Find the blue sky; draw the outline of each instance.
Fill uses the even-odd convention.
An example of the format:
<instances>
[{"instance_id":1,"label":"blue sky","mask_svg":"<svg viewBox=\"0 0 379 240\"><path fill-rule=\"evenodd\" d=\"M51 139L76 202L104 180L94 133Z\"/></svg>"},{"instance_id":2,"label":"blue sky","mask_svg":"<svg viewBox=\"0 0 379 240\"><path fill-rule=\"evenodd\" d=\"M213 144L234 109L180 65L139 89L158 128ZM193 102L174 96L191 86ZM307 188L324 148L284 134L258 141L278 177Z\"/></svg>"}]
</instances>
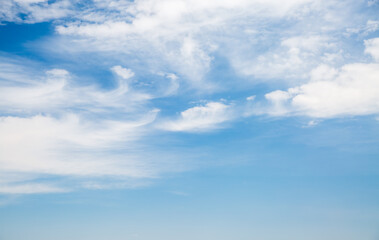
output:
<instances>
[{"instance_id":1,"label":"blue sky","mask_svg":"<svg viewBox=\"0 0 379 240\"><path fill-rule=\"evenodd\" d=\"M142 0L134 1L112 0L94 1L68 0L2 0L0 11L0 240L34 240L67 239L80 240L215 239L294 240L313 239L376 240L379 236L379 3L375 0L291 0L287 1L265 0L208 0Z\"/></svg>"}]
</instances>

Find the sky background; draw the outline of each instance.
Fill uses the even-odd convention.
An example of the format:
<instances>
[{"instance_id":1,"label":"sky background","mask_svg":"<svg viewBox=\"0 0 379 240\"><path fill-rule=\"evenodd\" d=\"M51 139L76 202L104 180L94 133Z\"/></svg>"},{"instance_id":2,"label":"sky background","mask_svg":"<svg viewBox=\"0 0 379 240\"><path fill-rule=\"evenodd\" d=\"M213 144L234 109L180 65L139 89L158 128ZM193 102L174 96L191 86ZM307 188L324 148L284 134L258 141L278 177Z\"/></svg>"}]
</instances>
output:
<instances>
[{"instance_id":1,"label":"sky background","mask_svg":"<svg viewBox=\"0 0 379 240\"><path fill-rule=\"evenodd\" d=\"M379 1L375 0L264 0L135 0L0 0L0 240L151 240L207 240L211 239L266 240L379 240Z\"/></svg>"}]
</instances>

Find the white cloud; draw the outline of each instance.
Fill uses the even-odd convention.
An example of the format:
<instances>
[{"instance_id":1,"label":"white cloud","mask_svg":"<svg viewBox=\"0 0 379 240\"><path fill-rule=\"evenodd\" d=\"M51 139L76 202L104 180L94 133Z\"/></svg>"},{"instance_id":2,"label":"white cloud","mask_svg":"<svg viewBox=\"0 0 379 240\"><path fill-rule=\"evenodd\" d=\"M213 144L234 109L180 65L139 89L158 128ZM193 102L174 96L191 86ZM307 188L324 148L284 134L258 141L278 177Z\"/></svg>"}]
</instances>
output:
<instances>
[{"instance_id":1,"label":"white cloud","mask_svg":"<svg viewBox=\"0 0 379 240\"><path fill-rule=\"evenodd\" d=\"M169 120L162 123L159 127L165 130L171 131L186 132L199 132L212 130L221 127L223 122L224 123L231 120L234 118L232 106L219 102L210 102L202 106L198 106L190 108L182 112L181 113L179 118L175 120Z\"/></svg>"},{"instance_id":2,"label":"white cloud","mask_svg":"<svg viewBox=\"0 0 379 240\"><path fill-rule=\"evenodd\" d=\"M228 60L238 73L260 79L285 79L292 82L299 79L307 79L309 70L323 63L330 64L342 58L340 49L335 47L341 40L337 36L356 21L350 16L357 3L350 1L335 1L293 0L280 3L276 0L203 1L197 0L145 0L130 2L110 0L87 2L84 10L66 0L61 0L54 3L24 4L36 7L52 8L54 4L64 5L63 9L70 12L70 19L56 22L56 32L62 36L56 36L49 44L51 49L62 53L67 58L67 51L73 53L94 52L105 57L117 58L125 64L138 59L143 66L141 68L154 72L174 72L191 87L203 91L213 91L223 88L216 85L214 81L206 77L211 70L214 57L219 53ZM42 13L36 14L29 13L29 18L48 18ZM370 29L375 29L374 21L366 21ZM66 47L54 45L61 43ZM58 14L57 19L64 17ZM280 24L280 30L275 27Z\"/></svg>"},{"instance_id":3,"label":"white cloud","mask_svg":"<svg viewBox=\"0 0 379 240\"><path fill-rule=\"evenodd\" d=\"M117 108L122 112L130 111L152 98L149 94L131 90L126 80L134 75L131 70L117 66L112 68L122 79L118 82L117 88L107 91L102 90L95 86L80 86L72 80L70 75L66 70L60 69L55 69L47 71L45 76L36 76L36 79L26 81L16 72L20 71L14 66L15 72L4 75L6 81L0 82L0 108L3 112L12 113L28 112L28 113L49 111L50 112L57 112L73 108L80 108L89 111L105 111L110 108ZM19 83L24 81L24 85ZM21 72L26 70L22 68Z\"/></svg>"},{"instance_id":4,"label":"white cloud","mask_svg":"<svg viewBox=\"0 0 379 240\"><path fill-rule=\"evenodd\" d=\"M170 171L172 165L158 166L160 160L146 156L135 151L139 148L141 139L148 131L148 125L154 121L157 111L151 111L141 118L134 120L109 120L101 119L101 116L90 116L94 119L76 114L68 114L58 117L38 115L30 117L0 117L0 180L4 180L0 187L0 193L35 193L68 191L79 188L89 179L98 184L110 187L114 186L114 181L120 181L125 187L130 182L158 177L162 171ZM51 181L47 184L37 182L46 176L51 176L74 180L62 186L60 182ZM29 179L18 179L5 173L10 173L29 176ZM108 182L102 182L102 177L107 177Z\"/></svg>"},{"instance_id":5,"label":"white cloud","mask_svg":"<svg viewBox=\"0 0 379 240\"><path fill-rule=\"evenodd\" d=\"M250 96L245 99L248 101L255 101L253 100L257 97L254 95Z\"/></svg>"},{"instance_id":6,"label":"white cloud","mask_svg":"<svg viewBox=\"0 0 379 240\"><path fill-rule=\"evenodd\" d=\"M36 193L68 191L83 187L97 186L108 187L131 187L140 185L147 179L158 177L164 171L175 171L175 163L165 162L169 154L160 158L139 150L146 143L142 140L152 130L150 124L154 122L159 110L148 108L147 104L151 98L150 94L140 93L127 83L134 74L131 70L118 66L112 68L119 79L116 89L104 90L92 85L86 86L78 85L77 77L62 69L54 69L46 71L44 75L36 74L28 68L22 67L18 68L20 63L10 61L8 73L0 75L0 109L2 113L0 120L0 193ZM59 181L40 182L46 177L61 178L66 179L63 184ZM175 79L175 75L169 75L170 78ZM29 79L23 78L29 75Z\"/></svg>"},{"instance_id":7,"label":"white cloud","mask_svg":"<svg viewBox=\"0 0 379 240\"><path fill-rule=\"evenodd\" d=\"M379 113L379 64L374 63L370 64L355 63L345 65L339 69L330 68L327 72L324 65L320 75L320 68L316 69L311 81L298 87L291 88L286 91L276 91L266 94L266 98L271 104L264 112L273 115L303 115L318 118L328 118L346 116L377 114Z\"/></svg>"},{"instance_id":8,"label":"white cloud","mask_svg":"<svg viewBox=\"0 0 379 240\"><path fill-rule=\"evenodd\" d=\"M307 126L310 127L314 126L318 124L318 122L314 120L312 120L308 122Z\"/></svg>"},{"instance_id":9,"label":"white cloud","mask_svg":"<svg viewBox=\"0 0 379 240\"><path fill-rule=\"evenodd\" d=\"M14 2L21 4L25 4L40 3L45 2L48 0L14 0Z\"/></svg>"},{"instance_id":10,"label":"white cloud","mask_svg":"<svg viewBox=\"0 0 379 240\"><path fill-rule=\"evenodd\" d=\"M376 61L379 61L379 38L375 38L371 39L365 40L365 53L367 53L371 55Z\"/></svg>"},{"instance_id":11,"label":"white cloud","mask_svg":"<svg viewBox=\"0 0 379 240\"><path fill-rule=\"evenodd\" d=\"M18 83L19 84L32 84L36 81L30 78L35 78L35 76L39 76L40 72L35 70L34 68L28 67L27 67L29 63L31 62L24 59L20 61L16 61L12 59L0 56L0 77L1 85L12 84ZM21 64L22 61L24 61L24 64ZM41 66L36 66L37 68Z\"/></svg>"},{"instance_id":12,"label":"white cloud","mask_svg":"<svg viewBox=\"0 0 379 240\"><path fill-rule=\"evenodd\" d=\"M154 111L142 119L133 122L121 121L109 121L97 119L93 121L86 119L82 119L78 116L73 114L59 118L39 115L27 118L15 117L4 117L0 118L0 162L2 171L15 172L24 172L45 174L89 176L104 175L124 175L132 177L146 177L149 175L143 172L143 168L139 169L138 164L132 159L127 158L123 160L116 155L112 154L112 150L118 150L127 149L137 139L143 134L143 127L154 120L156 112Z\"/></svg>"},{"instance_id":13,"label":"white cloud","mask_svg":"<svg viewBox=\"0 0 379 240\"><path fill-rule=\"evenodd\" d=\"M282 81L284 80L292 82L296 80L308 78L310 70L322 62L332 63L339 58L340 53L333 40L326 36L311 35L311 36L300 35L300 36L291 37L282 39L280 42L274 42L268 51L256 56L251 56L239 53L231 58L233 66L242 74L248 76L253 76L255 80L260 79L274 79Z\"/></svg>"},{"instance_id":14,"label":"white cloud","mask_svg":"<svg viewBox=\"0 0 379 240\"><path fill-rule=\"evenodd\" d=\"M122 1L99 1L88 7L88 11L77 14L74 21L58 25L56 29L58 33L69 39L73 39L71 51L79 52L83 50L101 53L110 51L120 59L126 59L122 56L142 56L144 62L150 70L159 71L176 72L191 87L204 91L211 91L218 88L214 83L205 77L211 68L214 54L221 45L223 50L240 49L240 45L246 46L245 37L243 33L248 26L262 31L259 22L295 17L299 15L305 5L314 3L310 0L294 0L279 3L275 0L265 1L258 0L216 1L180 0L176 1L166 0L160 1L150 0L134 1L128 4ZM254 52L256 45L248 47L248 52Z\"/></svg>"},{"instance_id":15,"label":"white cloud","mask_svg":"<svg viewBox=\"0 0 379 240\"><path fill-rule=\"evenodd\" d=\"M72 14L74 6L70 0L60 0L52 2L45 0L3 0L1 4L2 4L2 8L0 10L0 23L5 21L14 22L22 22L31 23L42 22L62 18ZM25 17L21 17L22 14Z\"/></svg>"},{"instance_id":16,"label":"white cloud","mask_svg":"<svg viewBox=\"0 0 379 240\"><path fill-rule=\"evenodd\" d=\"M49 184L30 183L28 184L11 184L1 185L0 183L0 194L26 194L45 193L58 193L67 192L68 190L54 186L52 186Z\"/></svg>"},{"instance_id":17,"label":"white cloud","mask_svg":"<svg viewBox=\"0 0 379 240\"><path fill-rule=\"evenodd\" d=\"M345 35L349 36L352 34L358 34L362 36L366 36L378 30L379 28L379 21L369 19L364 25L361 25L355 26L351 28L347 28L346 31L347 34Z\"/></svg>"},{"instance_id":18,"label":"white cloud","mask_svg":"<svg viewBox=\"0 0 379 240\"><path fill-rule=\"evenodd\" d=\"M112 70L119 76L124 79L129 79L133 77L134 76L134 72L132 70L124 68L120 66L116 66L112 67Z\"/></svg>"},{"instance_id":19,"label":"white cloud","mask_svg":"<svg viewBox=\"0 0 379 240\"><path fill-rule=\"evenodd\" d=\"M182 88L196 89L199 95L221 89L228 91L228 86L240 87L234 78L226 82L209 75L220 66L233 67L225 71L257 81L272 79L283 82L287 91L277 90L265 95L268 105L263 108L254 96L247 97L246 106L258 106L255 113L279 116L303 115L315 118L309 125L316 123L318 118L327 118L351 115L379 114L378 97L378 63L363 63L343 64L345 50L350 47L341 36L352 26L368 34L377 30L377 21L353 17L357 1L295 0L286 1L268 0L176 0L143 0L135 1L109 0L88 2L84 7L78 7L77 1L4 0L0 12L0 21L24 22L28 23L55 20L56 33L41 44L50 47L47 55L60 53L60 57L82 64L82 60L95 61L86 57L76 58L83 52L100 60L95 65L113 72L117 83L114 88L106 90L95 84L84 85L80 78L63 69L54 69L40 73L35 66L29 68L16 60L0 58L0 174L30 175L26 180L7 176L8 181L0 182L0 192L21 193L68 191L78 186L90 188L104 188L108 186L125 186L124 179L139 179L152 178L167 170L155 160L156 156L147 156L136 150L153 127L158 110L150 108L153 99L185 92ZM251 111L240 111L233 105L221 101L208 103L190 108L180 113L178 117L157 123L159 129L177 132L203 132L219 128L238 117L249 115ZM366 52L378 62L378 38L365 40ZM47 184L39 180L46 175L65 178L75 178L69 186L63 186L56 182ZM121 183L104 183L99 178L122 178ZM155 82L145 79L147 74L156 74L163 78ZM137 76L144 76L144 81L137 82Z\"/></svg>"},{"instance_id":20,"label":"white cloud","mask_svg":"<svg viewBox=\"0 0 379 240\"><path fill-rule=\"evenodd\" d=\"M285 104L288 100L291 97L289 93L284 91L278 90L276 90L265 95L265 97L271 104L271 106L269 110L266 112L272 115L283 115L287 114L288 111L286 106L285 105Z\"/></svg>"},{"instance_id":21,"label":"white cloud","mask_svg":"<svg viewBox=\"0 0 379 240\"><path fill-rule=\"evenodd\" d=\"M168 73L170 74L163 74L167 77L166 78L170 80L169 86L167 87L164 93L164 95L173 95L177 93L180 87L179 80L178 76L172 73Z\"/></svg>"},{"instance_id":22,"label":"white cloud","mask_svg":"<svg viewBox=\"0 0 379 240\"><path fill-rule=\"evenodd\" d=\"M372 20L368 20L366 24L366 28L365 29L366 33L369 33L377 31L379 28L379 21Z\"/></svg>"},{"instance_id":23,"label":"white cloud","mask_svg":"<svg viewBox=\"0 0 379 240\"><path fill-rule=\"evenodd\" d=\"M277 90L266 94L265 97L269 104L265 106L256 105L253 111L256 114L267 114L275 116L301 115L316 118L330 118L348 116L354 116L375 114L379 114L379 64L374 62L372 63L356 63L346 64L338 68L323 64L310 71L308 81L296 87L289 88L287 91ZM377 38L364 41L366 47L365 52L371 54L375 59L377 52Z\"/></svg>"}]
</instances>

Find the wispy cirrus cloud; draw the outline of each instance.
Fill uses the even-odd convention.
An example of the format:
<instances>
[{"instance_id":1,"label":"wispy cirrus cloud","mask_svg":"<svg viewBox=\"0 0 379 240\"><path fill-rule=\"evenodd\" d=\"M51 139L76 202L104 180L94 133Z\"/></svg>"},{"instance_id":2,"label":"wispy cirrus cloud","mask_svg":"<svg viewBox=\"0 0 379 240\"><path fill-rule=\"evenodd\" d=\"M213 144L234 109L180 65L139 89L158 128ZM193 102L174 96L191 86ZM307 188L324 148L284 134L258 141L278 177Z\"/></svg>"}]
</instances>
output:
<instances>
[{"instance_id":1,"label":"wispy cirrus cloud","mask_svg":"<svg viewBox=\"0 0 379 240\"><path fill-rule=\"evenodd\" d=\"M143 62L145 67L155 71L163 70L176 73L185 80L190 87L202 91L213 91L220 88L212 80L205 78L212 67L214 56L220 53L231 61L234 68L243 73L252 73L251 65L256 67L257 56L249 54L262 50L258 44L266 42L261 33L267 32L259 22L265 22L270 25L282 20L290 22L298 22L303 15L302 11L316 4L317 11L323 11L322 7L309 0L300 0L288 1L279 5L276 1L216 1L209 1L205 3L198 1L154 1L146 0L129 3L121 1L114 1L110 4L97 2L89 6L86 11L76 15L71 21L56 26L56 31L64 41L70 41L72 48L68 50L78 53L84 51L90 51L105 55L110 53L121 61L125 61L122 56L131 55L144 57ZM242 67L237 63L249 61L250 65ZM253 76L264 76L256 71ZM254 43L253 38L259 41ZM256 33L259 37L255 36L252 32ZM280 36L289 38L293 36Z\"/></svg>"},{"instance_id":2,"label":"wispy cirrus cloud","mask_svg":"<svg viewBox=\"0 0 379 240\"><path fill-rule=\"evenodd\" d=\"M55 1L51 2L46 0L3 0L2 3L2 7L0 10L0 22L22 22L31 23L42 22L46 21L53 20L65 17L73 13L74 5L74 1L67 0L63 0Z\"/></svg>"},{"instance_id":3,"label":"wispy cirrus cloud","mask_svg":"<svg viewBox=\"0 0 379 240\"><path fill-rule=\"evenodd\" d=\"M111 69L119 76L116 88L108 91L100 89L98 86L93 85L81 86L75 81L71 80L71 76L69 72L63 69L54 69L46 71L44 76L40 73L32 79L24 79L17 69L17 64L13 64L14 71L2 76L2 83L0 86L0 109L4 112L27 112L31 113L42 112L47 112L51 113L74 108L84 110L89 112L98 111L105 111L110 108L119 109L123 112L131 111L137 105L141 105L152 97L149 94L133 90L127 80L133 76L133 72L120 66L116 66ZM21 72L25 75L25 68Z\"/></svg>"},{"instance_id":4,"label":"wispy cirrus cloud","mask_svg":"<svg viewBox=\"0 0 379 240\"><path fill-rule=\"evenodd\" d=\"M0 93L1 102L0 107L2 114L0 118L0 193L30 193L63 192L82 187L91 188L95 186L110 187L124 186L125 187L137 185L145 179L150 179L159 176L162 172L174 170L175 166L166 162L159 167L159 161L165 162L164 158L158 159L138 151L142 145L142 139L154 129L149 126L154 121L159 110L146 105L153 96L133 89L130 79L134 75L132 70L119 66L112 67L111 71L115 73L117 83L115 89L105 90L93 85L83 86L74 81L76 79L68 71L61 69L52 69L43 74L25 79L17 79L27 74L27 68L17 68L17 63L13 61L12 70L1 76ZM45 177L52 178L75 179L63 184L59 181L42 181ZM17 74L17 69L22 72ZM109 181L101 180L105 178Z\"/></svg>"}]
</instances>

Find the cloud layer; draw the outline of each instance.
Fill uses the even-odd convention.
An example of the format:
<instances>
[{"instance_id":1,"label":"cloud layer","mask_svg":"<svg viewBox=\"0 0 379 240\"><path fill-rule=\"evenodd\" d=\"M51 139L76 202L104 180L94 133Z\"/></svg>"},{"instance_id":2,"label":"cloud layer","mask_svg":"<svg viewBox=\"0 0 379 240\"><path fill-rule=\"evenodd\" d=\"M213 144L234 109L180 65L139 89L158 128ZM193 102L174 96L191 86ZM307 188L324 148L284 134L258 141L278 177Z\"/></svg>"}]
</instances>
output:
<instances>
[{"instance_id":1,"label":"cloud layer","mask_svg":"<svg viewBox=\"0 0 379 240\"><path fill-rule=\"evenodd\" d=\"M149 130L149 124L153 122L159 110L146 107L146 102L151 98L149 94L138 92L128 82L134 74L131 70L117 65L110 70L116 73L117 87L109 90L103 90L95 86L79 86L75 84L71 75L64 69L54 69L47 71L45 75L28 79L17 79L28 70L23 68L21 73L17 73L18 65L14 63L6 75L2 75L2 83L0 87L0 109L3 114L0 118L0 192L19 193L55 192L68 191L81 185L85 181L92 178L122 178L127 184L126 178L143 179L157 177L164 168L169 170L170 166L163 167L151 167L158 162L153 159L145 157L141 162L141 154L134 153L138 146L138 142ZM38 178L47 176L57 176L69 178L78 177L84 178L76 183L64 187L57 185L39 183ZM27 183L19 180L20 175L29 175Z\"/></svg>"},{"instance_id":2,"label":"cloud layer","mask_svg":"<svg viewBox=\"0 0 379 240\"><path fill-rule=\"evenodd\" d=\"M379 114L379 63L353 63L344 65L337 69L326 65L322 65L312 70L310 74L311 76L309 82L296 87L290 88L286 91L277 90L265 95L266 98L271 104L267 113L274 115L304 115L317 118L328 118L346 116L354 116L375 114ZM379 47L376 43L379 38L371 39L365 41L366 48L365 52L371 54L376 61Z\"/></svg>"},{"instance_id":3,"label":"cloud layer","mask_svg":"<svg viewBox=\"0 0 379 240\"><path fill-rule=\"evenodd\" d=\"M99 188L135 186L168 172L177 170L178 159L185 158L184 154L165 154L158 156L148 138L154 134L197 133L209 132L231 126L239 119L254 115L277 116L302 116L321 119L379 114L379 72L378 3L374 1L300 0L281 1L273 0L208 0L142 0L134 1L112 0L97 1L65 0L3 0L0 12L0 23L31 24L48 21L55 32L26 46L48 59L49 63L38 63L12 55L0 54L0 193L33 193L70 191L79 188ZM203 103L194 106L192 102ZM105 75L95 75L99 71Z\"/></svg>"}]
</instances>

